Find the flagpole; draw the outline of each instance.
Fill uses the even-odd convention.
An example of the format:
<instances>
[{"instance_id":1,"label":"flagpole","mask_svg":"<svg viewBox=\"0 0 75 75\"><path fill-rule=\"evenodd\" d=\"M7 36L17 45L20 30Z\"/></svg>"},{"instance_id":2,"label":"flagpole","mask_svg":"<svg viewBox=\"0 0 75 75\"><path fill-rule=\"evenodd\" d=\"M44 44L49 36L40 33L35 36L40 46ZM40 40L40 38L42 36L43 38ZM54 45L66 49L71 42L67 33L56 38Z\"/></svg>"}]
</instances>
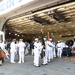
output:
<instances>
[{"instance_id":1,"label":"flagpole","mask_svg":"<svg viewBox=\"0 0 75 75\"><path fill-rule=\"evenodd\" d=\"M42 64L44 61L44 51L42 49ZM43 34L43 30L41 28L41 30L42 36ZM44 49L44 45L42 43L43 47ZM42 42L43 40L43 36L42 37Z\"/></svg>"},{"instance_id":2,"label":"flagpole","mask_svg":"<svg viewBox=\"0 0 75 75\"><path fill-rule=\"evenodd\" d=\"M50 36L48 31L48 42L50 40Z\"/></svg>"},{"instance_id":3,"label":"flagpole","mask_svg":"<svg viewBox=\"0 0 75 75\"><path fill-rule=\"evenodd\" d=\"M41 28L41 32L43 35L43 30Z\"/></svg>"},{"instance_id":4,"label":"flagpole","mask_svg":"<svg viewBox=\"0 0 75 75\"><path fill-rule=\"evenodd\" d=\"M54 36L52 32L51 34L52 42L54 42Z\"/></svg>"}]
</instances>

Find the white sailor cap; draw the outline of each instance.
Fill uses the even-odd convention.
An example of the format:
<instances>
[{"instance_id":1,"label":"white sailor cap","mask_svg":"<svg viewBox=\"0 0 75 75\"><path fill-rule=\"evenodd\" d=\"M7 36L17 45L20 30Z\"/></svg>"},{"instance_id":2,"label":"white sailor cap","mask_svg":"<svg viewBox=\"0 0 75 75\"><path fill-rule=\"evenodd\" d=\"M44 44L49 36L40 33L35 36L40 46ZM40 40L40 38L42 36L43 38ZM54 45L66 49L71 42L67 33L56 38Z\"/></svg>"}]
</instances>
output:
<instances>
[{"instance_id":1,"label":"white sailor cap","mask_svg":"<svg viewBox=\"0 0 75 75\"><path fill-rule=\"evenodd\" d=\"M21 41L23 41L23 39L18 39Z\"/></svg>"},{"instance_id":2,"label":"white sailor cap","mask_svg":"<svg viewBox=\"0 0 75 75\"><path fill-rule=\"evenodd\" d=\"M43 39L46 40L46 38Z\"/></svg>"},{"instance_id":3,"label":"white sailor cap","mask_svg":"<svg viewBox=\"0 0 75 75\"><path fill-rule=\"evenodd\" d=\"M51 41L52 41L52 39L48 39Z\"/></svg>"},{"instance_id":4,"label":"white sailor cap","mask_svg":"<svg viewBox=\"0 0 75 75\"><path fill-rule=\"evenodd\" d=\"M59 40L58 43L60 42Z\"/></svg>"},{"instance_id":5,"label":"white sailor cap","mask_svg":"<svg viewBox=\"0 0 75 75\"><path fill-rule=\"evenodd\" d=\"M36 42L38 39L39 38L35 38Z\"/></svg>"}]
</instances>

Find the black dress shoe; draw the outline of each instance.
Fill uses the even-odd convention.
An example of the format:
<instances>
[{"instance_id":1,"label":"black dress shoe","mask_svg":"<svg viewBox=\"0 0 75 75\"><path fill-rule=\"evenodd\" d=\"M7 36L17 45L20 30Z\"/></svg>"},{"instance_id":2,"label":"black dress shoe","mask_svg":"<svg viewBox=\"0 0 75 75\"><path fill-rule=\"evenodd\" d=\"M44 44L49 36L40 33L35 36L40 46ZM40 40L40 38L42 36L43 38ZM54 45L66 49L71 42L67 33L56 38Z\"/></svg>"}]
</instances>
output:
<instances>
[{"instance_id":1,"label":"black dress shoe","mask_svg":"<svg viewBox=\"0 0 75 75\"><path fill-rule=\"evenodd\" d=\"M40 65L38 66L34 66L36 67L40 67Z\"/></svg>"},{"instance_id":2,"label":"black dress shoe","mask_svg":"<svg viewBox=\"0 0 75 75\"><path fill-rule=\"evenodd\" d=\"M49 65L47 63L45 64L42 63L41 65Z\"/></svg>"},{"instance_id":3,"label":"black dress shoe","mask_svg":"<svg viewBox=\"0 0 75 75\"><path fill-rule=\"evenodd\" d=\"M37 66L40 67L40 66L41 65Z\"/></svg>"},{"instance_id":4,"label":"black dress shoe","mask_svg":"<svg viewBox=\"0 0 75 75\"><path fill-rule=\"evenodd\" d=\"M49 65L47 63L44 65Z\"/></svg>"},{"instance_id":5,"label":"black dress shoe","mask_svg":"<svg viewBox=\"0 0 75 75\"><path fill-rule=\"evenodd\" d=\"M42 63L41 65L46 65Z\"/></svg>"}]
</instances>

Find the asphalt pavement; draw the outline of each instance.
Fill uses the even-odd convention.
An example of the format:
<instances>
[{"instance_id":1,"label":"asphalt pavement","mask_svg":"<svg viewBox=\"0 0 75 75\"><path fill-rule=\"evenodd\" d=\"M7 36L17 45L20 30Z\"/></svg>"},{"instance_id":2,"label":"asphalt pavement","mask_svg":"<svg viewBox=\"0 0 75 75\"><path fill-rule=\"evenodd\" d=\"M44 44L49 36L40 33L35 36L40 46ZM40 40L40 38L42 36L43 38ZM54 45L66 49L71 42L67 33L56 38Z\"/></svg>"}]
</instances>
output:
<instances>
[{"instance_id":1,"label":"asphalt pavement","mask_svg":"<svg viewBox=\"0 0 75 75\"><path fill-rule=\"evenodd\" d=\"M17 62L13 64L9 62L9 59L5 59L5 61L1 67L0 65L0 75L75 75L75 62L71 62L66 60L65 61L66 57L60 58L62 59L58 58L53 58L55 59L51 62L47 64L49 65L41 65L41 67L35 67L33 64L33 56L25 56L25 63L20 63L22 64L17 63L18 61L18 59L14 60ZM41 58L40 60L40 65L41 63Z\"/></svg>"}]
</instances>

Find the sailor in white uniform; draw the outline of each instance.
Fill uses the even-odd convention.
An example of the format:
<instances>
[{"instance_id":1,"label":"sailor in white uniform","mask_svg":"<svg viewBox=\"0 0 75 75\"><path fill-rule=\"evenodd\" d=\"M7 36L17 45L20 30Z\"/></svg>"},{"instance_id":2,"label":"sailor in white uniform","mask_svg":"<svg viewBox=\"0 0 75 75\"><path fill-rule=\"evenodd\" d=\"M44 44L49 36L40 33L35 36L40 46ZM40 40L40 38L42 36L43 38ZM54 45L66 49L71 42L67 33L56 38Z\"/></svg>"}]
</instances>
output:
<instances>
[{"instance_id":1,"label":"sailor in white uniform","mask_svg":"<svg viewBox=\"0 0 75 75\"><path fill-rule=\"evenodd\" d=\"M47 39L45 38L44 37L45 42L45 46L46 46L45 50L45 54L44 63L42 64L46 64L52 60L53 60L53 48L55 47L53 43L51 42L49 42L53 39L50 39L50 41L45 40Z\"/></svg>"},{"instance_id":2,"label":"sailor in white uniform","mask_svg":"<svg viewBox=\"0 0 75 75\"><path fill-rule=\"evenodd\" d=\"M16 40L14 38L10 46L11 50L10 48L10 61L11 63L15 63L14 59L15 59L16 45L15 42Z\"/></svg>"},{"instance_id":3,"label":"sailor in white uniform","mask_svg":"<svg viewBox=\"0 0 75 75\"><path fill-rule=\"evenodd\" d=\"M48 57L48 53L47 44L48 46L46 38L44 38L45 44L45 55L43 61L43 65L45 65L49 63L47 62L48 60L47 61Z\"/></svg>"},{"instance_id":4,"label":"sailor in white uniform","mask_svg":"<svg viewBox=\"0 0 75 75\"><path fill-rule=\"evenodd\" d=\"M18 46L19 48L19 62L17 63L24 63L24 50L26 46L24 42L23 43L23 39L20 39Z\"/></svg>"},{"instance_id":5,"label":"sailor in white uniform","mask_svg":"<svg viewBox=\"0 0 75 75\"><path fill-rule=\"evenodd\" d=\"M61 58L62 52L63 47L61 41L58 41L57 46L56 44L57 51L57 55L60 59Z\"/></svg>"},{"instance_id":6,"label":"sailor in white uniform","mask_svg":"<svg viewBox=\"0 0 75 75\"><path fill-rule=\"evenodd\" d=\"M53 51L55 46L54 45L52 42L52 40L51 38L48 42L48 48L46 49L50 48L49 49L48 61L49 62L53 60Z\"/></svg>"},{"instance_id":7,"label":"sailor in white uniform","mask_svg":"<svg viewBox=\"0 0 75 75\"><path fill-rule=\"evenodd\" d=\"M51 42L54 44L53 53L53 57L56 57L56 53L55 46L55 42Z\"/></svg>"},{"instance_id":8,"label":"sailor in white uniform","mask_svg":"<svg viewBox=\"0 0 75 75\"><path fill-rule=\"evenodd\" d=\"M36 38L34 44L34 66L39 67L40 66L39 63L40 51L40 46L38 38Z\"/></svg>"}]
</instances>

